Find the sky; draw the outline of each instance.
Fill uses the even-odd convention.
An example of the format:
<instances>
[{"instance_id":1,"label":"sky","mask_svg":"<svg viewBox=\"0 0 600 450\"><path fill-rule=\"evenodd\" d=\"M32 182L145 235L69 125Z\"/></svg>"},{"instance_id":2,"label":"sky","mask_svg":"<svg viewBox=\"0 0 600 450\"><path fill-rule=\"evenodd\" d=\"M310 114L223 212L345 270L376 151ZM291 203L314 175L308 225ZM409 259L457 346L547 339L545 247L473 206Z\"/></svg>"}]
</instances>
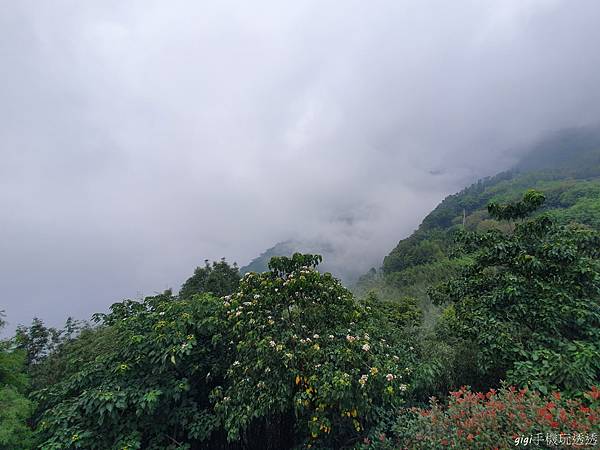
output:
<instances>
[{"instance_id":1,"label":"sky","mask_svg":"<svg viewBox=\"0 0 600 450\"><path fill-rule=\"evenodd\" d=\"M225 258L243 265L277 242L292 239L318 239L330 243L344 255L345 264L359 273L379 264L400 239L407 236L439 201L476 179L511 167L524 147L553 130L599 122L600 113L600 26L600 2L595 0L409 1L164 1L140 0L64 1L0 0L0 309L6 312L10 330L36 316L58 326L70 315L83 320L125 298L137 298L179 286L203 260Z\"/></svg>"}]
</instances>

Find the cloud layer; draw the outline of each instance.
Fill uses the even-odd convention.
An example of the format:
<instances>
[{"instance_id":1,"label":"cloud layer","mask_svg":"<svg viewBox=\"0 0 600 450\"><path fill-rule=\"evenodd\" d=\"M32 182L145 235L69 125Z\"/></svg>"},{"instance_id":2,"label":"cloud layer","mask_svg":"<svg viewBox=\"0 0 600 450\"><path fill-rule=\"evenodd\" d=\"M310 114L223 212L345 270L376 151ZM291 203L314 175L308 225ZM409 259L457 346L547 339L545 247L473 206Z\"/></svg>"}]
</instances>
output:
<instances>
[{"instance_id":1,"label":"cloud layer","mask_svg":"<svg viewBox=\"0 0 600 450\"><path fill-rule=\"evenodd\" d=\"M442 1L162 2L154 1L40 2L23 0L4 4L0 16L2 68L0 72L0 265L3 308L13 326L37 315L56 325L69 315L84 318L125 297L137 297L179 285L202 260L224 257L244 264L274 243L291 238L323 239L334 243L358 271L373 266L443 198L476 178L507 168L523 145L554 129L597 122L600 114L598 1Z\"/></svg>"}]
</instances>

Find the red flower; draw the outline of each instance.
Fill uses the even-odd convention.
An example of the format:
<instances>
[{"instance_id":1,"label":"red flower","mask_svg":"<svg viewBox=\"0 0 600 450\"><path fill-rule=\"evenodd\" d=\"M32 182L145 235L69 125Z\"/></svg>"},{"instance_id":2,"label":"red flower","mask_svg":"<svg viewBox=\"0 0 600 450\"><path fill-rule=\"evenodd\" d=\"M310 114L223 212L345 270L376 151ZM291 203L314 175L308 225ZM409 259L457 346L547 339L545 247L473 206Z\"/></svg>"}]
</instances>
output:
<instances>
[{"instance_id":1,"label":"red flower","mask_svg":"<svg viewBox=\"0 0 600 450\"><path fill-rule=\"evenodd\" d=\"M551 427L554 428L558 428L559 426L558 422L554 421L553 420L550 424Z\"/></svg>"},{"instance_id":2,"label":"red flower","mask_svg":"<svg viewBox=\"0 0 600 450\"><path fill-rule=\"evenodd\" d=\"M560 400L561 398L560 392L553 392L552 395L556 400Z\"/></svg>"},{"instance_id":3,"label":"red flower","mask_svg":"<svg viewBox=\"0 0 600 450\"><path fill-rule=\"evenodd\" d=\"M589 393L590 397L594 400L596 400L600 399L600 390L595 386L594 386Z\"/></svg>"}]
</instances>

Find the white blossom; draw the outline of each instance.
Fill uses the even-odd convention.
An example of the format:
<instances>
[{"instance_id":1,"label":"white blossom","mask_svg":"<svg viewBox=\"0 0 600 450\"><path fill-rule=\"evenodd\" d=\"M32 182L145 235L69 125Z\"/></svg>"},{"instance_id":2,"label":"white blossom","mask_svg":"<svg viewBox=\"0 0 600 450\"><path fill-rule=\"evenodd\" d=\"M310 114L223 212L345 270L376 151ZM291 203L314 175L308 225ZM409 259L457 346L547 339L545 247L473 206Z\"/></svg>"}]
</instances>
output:
<instances>
[{"instance_id":1,"label":"white blossom","mask_svg":"<svg viewBox=\"0 0 600 450\"><path fill-rule=\"evenodd\" d=\"M365 385L368 379L368 375L362 375L358 381L362 388Z\"/></svg>"}]
</instances>

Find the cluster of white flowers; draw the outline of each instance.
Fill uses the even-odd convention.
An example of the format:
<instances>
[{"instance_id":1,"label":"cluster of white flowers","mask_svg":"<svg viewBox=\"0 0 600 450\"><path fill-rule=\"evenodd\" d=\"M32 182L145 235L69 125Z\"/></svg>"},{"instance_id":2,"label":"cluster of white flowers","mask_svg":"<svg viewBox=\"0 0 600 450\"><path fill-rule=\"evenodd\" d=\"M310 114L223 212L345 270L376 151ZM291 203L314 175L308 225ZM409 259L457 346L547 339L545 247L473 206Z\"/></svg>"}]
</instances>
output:
<instances>
[{"instance_id":1,"label":"cluster of white flowers","mask_svg":"<svg viewBox=\"0 0 600 450\"><path fill-rule=\"evenodd\" d=\"M239 366L240 364L241 363L237 360L235 361L234 361L232 365L235 367L235 366Z\"/></svg>"},{"instance_id":2,"label":"cluster of white flowers","mask_svg":"<svg viewBox=\"0 0 600 450\"><path fill-rule=\"evenodd\" d=\"M365 374L360 377L359 381L358 381L362 388L363 387L364 387L368 379L368 375Z\"/></svg>"},{"instance_id":3,"label":"cluster of white flowers","mask_svg":"<svg viewBox=\"0 0 600 450\"><path fill-rule=\"evenodd\" d=\"M243 302L243 305L246 306L250 306L253 304L250 302Z\"/></svg>"},{"instance_id":4,"label":"cluster of white flowers","mask_svg":"<svg viewBox=\"0 0 600 450\"><path fill-rule=\"evenodd\" d=\"M319 339L320 335L319 337L319 334L314 334L313 337L315 339Z\"/></svg>"},{"instance_id":5,"label":"cluster of white flowers","mask_svg":"<svg viewBox=\"0 0 600 450\"><path fill-rule=\"evenodd\" d=\"M254 297L254 299L259 299L260 297L260 295L259 294L255 294Z\"/></svg>"},{"instance_id":6,"label":"cluster of white flowers","mask_svg":"<svg viewBox=\"0 0 600 450\"><path fill-rule=\"evenodd\" d=\"M395 377L394 376L393 374L389 373L386 376L386 380L389 382L393 381Z\"/></svg>"},{"instance_id":7,"label":"cluster of white flowers","mask_svg":"<svg viewBox=\"0 0 600 450\"><path fill-rule=\"evenodd\" d=\"M275 347L276 346L276 342L272 340L269 342L269 344L271 347Z\"/></svg>"},{"instance_id":8,"label":"cluster of white flowers","mask_svg":"<svg viewBox=\"0 0 600 450\"><path fill-rule=\"evenodd\" d=\"M356 340L356 337L352 336L353 335L348 335L347 334L346 339L348 342L352 342Z\"/></svg>"},{"instance_id":9,"label":"cluster of white flowers","mask_svg":"<svg viewBox=\"0 0 600 450\"><path fill-rule=\"evenodd\" d=\"M371 347L370 346L368 343L366 343L362 346L362 350L366 352L370 350Z\"/></svg>"},{"instance_id":10,"label":"cluster of white flowers","mask_svg":"<svg viewBox=\"0 0 600 450\"><path fill-rule=\"evenodd\" d=\"M334 339L334 335L329 335L328 337L330 337L328 338L333 340Z\"/></svg>"},{"instance_id":11,"label":"cluster of white flowers","mask_svg":"<svg viewBox=\"0 0 600 450\"><path fill-rule=\"evenodd\" d=\"M407 390L408 386L405 384L400 384L399 388L401 392L402 390L403 392Z\"/></svg>"}]
</instances>

